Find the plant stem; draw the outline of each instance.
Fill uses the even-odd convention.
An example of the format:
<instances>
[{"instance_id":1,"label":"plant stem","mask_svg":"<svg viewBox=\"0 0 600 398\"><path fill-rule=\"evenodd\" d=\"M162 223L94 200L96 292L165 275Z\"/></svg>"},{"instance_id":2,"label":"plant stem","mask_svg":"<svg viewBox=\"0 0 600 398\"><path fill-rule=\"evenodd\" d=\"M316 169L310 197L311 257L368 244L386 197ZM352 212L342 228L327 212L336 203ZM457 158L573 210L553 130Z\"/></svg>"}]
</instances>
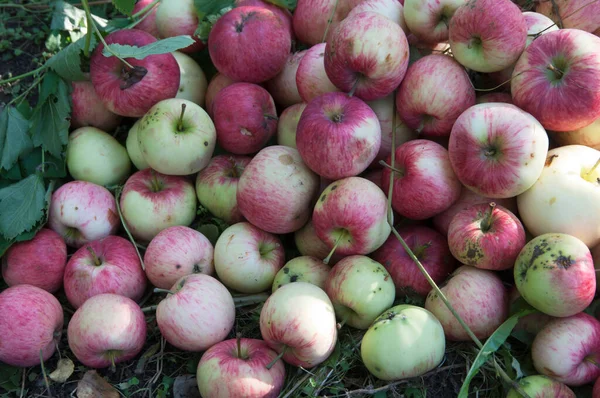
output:
<instances>
[{"instance_id":1,"label":"plant stem","mask_svg":"<svg viewBox=\"0 0 600 398\"><path fill-rule=\"evenodd\" d=\"M424 251L432 245L432 242L430 241L418 247L414 250L414 254L416 258L420 258Z\"/></svg>"},{"instance_id":2,"label":"plant stem","mask_svg":"<svg viewBox=\"0 0 600 398\"><path fill-rule=\"evenodd\" d=\"M490 228L492 223L493 211L496 206L496 202L490 202L488 208L485 213L484 218L481 224L481 229L483 232L487 232Z\"/></svg>"},{"instance_id":3,"label":"plant stem","mask_svg":"<svg viewBox=\"0 0 600 398\"><path fill-rule=\"evenodd\" d=\"M358 84L360 80L360 76L359 78L358 76L355 82L351 88L350 92L348 94L349 97L353 97L354 94L357 88Z\"/></svg>"},{"instance_id":4,"label":"plant stem","mask_svg":"<svg viewBox=\"0 0 600 398\"><path fill-rule=\"evenodd\" d=\"M326 29L325 29L323 37L322 42L325 42L327 37L328 32L330 28L330 26L333 21L338 4L339 0L335 0L334 6L329 18L327 21Z\"/></svg>"},{"instance_id":5,"label":"plant stem","mask_svg":"<svg viewBox=\"0 0 600 398\"><path fill-rule=\"evenodd\" d=\"M149 4L145 7L136 13L132 15L132 18L136 18L150 10L156 6L160 1L161 0L154 0L153 2Z\"/></svg>"},{"instance_id":6,"label":"plant stem","mask_svg":"<svg viewBox=\"0 0 600 398\"><path fill-rule=\"evenodd\" d=\"M594 165L585 175L586 179L593 173L600 164L600 158L599 158Z\"/></svg>"},{"instance_id":7,"label":"plant stem","mask_svg":"<svg viewBox=\"0 0 600 398\"><path fill-rule=\"evenodd\" d=\"M325 259L324 258L323 263L328 264L336 250L343 237L345 237L347 233L346 232L342 232L336 241L332 249Z\"/></svg>"},{"instance_id":8,"label":"plant stem","mask_svg":"<svg viewBox=\"0 0 600 398\"><path fill-rule=\"evenodd\" d=\"M116 205L118 214L122 225L124 229L130 240L134 246L139 259L143 270L146 270L144 262L139 250L138 246L128 228L125 221L121 210L120 203L120 196L122 191L122 187L118 187L116 191Z\"/></svg>"},{"instance_id":9,"label":"plant stem","mask_svg":"<svg viewBox=\"0 0 600 398\"><path fill-rule=\"evenodd\" d=\"M266 365L266 368L269 370L274 366L276 362L280 360L284 355L286 351L288 348L287 344L283 349L282 352L277 355L270 363Z\"/></svg>"},{"instance_id":10,"label":"plant stem","mask_svg":"<svg viewBox=\"0 0 600 398\"><path fill-rule=\"evenodd\" d=\"M47 67L46 63L38 68L23 74L16 76L3 80L0 81L0 85L6 84L14 81L22 79L35 74L42 71L47 68Z\"/></svg>"},{"instance_id":11,"label":"plant stem","mask_svg":"<svg viewBox=\"0 0 600 398\"><path fill-rule=\"evenodd\" d=\"M37 87L45 75L46 74L41 74L43 75L38 76L29 86L28 88L16 97L10 101L7 105L8 106L12 105L14 103L20 103L24 100L25 100L30 91L34 88Z\"/></svg>"},{"instance_id":12,"label":"plant stem","mask_svg":"<svg viewBox=\"0 0 600 398\"><path fill-rule=\"evenodd\" d=\"M403 171L392 166L388 164L383 160L381 160L380 159L379 164L389 169L394 172L399 174L402 176L404 176L404 172ZM392 173L391 172L392 178L394 173Z\"/></svg>"},{"instance_id":13,"label":"plant stem","mask_svg":"<svg viewBox=\"0 0 600 398\"><path fill-rule=\"evenodd\" d=\"M146 313L154 311L157 309L157 305L150 305L152 306L145 307L141 309L143 313Z\"/></svg>"},{"instance_id":14,"label":"plant stem","mask_svg":"<svg viewBox=\"0 0 600 398\"><path fill-rule=\"evenodd\" d=\"M396 125L397 121L396 102L396 92L394 92L392 96L393 98L392 121L391 154L391 164L395 166L395 155L396 147L395 143L396 139ZM393 213L392 202L394 183L394 173L390 173L388 193L387 202L387 220L389 225L392 226L394 225L394 217Z\"/></svg>"},{"instance_id":15,"label":"plant stem","mask_svg":"<svg viewBox=\"0 0 600 398\"><path fill-rule=\"evenodd\" d=\"M254 294L241 296L233 297L234 302L236 307L240 307L250 305L257 304L263 302L267 300L269 296L267 293L257 293L259 294Z\"/></svg>"},{"instance_id":16,"label":"plant stem","mask_svg":"<svg viewBox=\"0 0 600 398\"><path fill-rule=\"evenodd\" d=\"M182 107L181 112L178 122L177 127L177 131L181 132L183 129L183 120L186 108L186 104L182 102L181 109Z\"/></svg>"},{"instance_id":17,"label":"plant stem","mask_svg":"<svg viewBox=\"0 0 600 398\"><path fill-rule=\"evenodd\" d=\"M159 288L155 288L152 290L156 293L160 293L175 294L173 291L166 289Z\"/></svg>"},{"instance_id":18,"label":"plant stem","mask_svg":"<svg viewBox=\"0 0 600 398\"><path fill-rule=\"evenodd\" d=\"M102 265L102 263L98 257L94 250L91 246L87 246L86 248L92 256L93 260L95 265L98 266Z\"/></svg>"},{"instance_id":19,"label":"plant stem","mask_svg":"<svg viewBox=\"0 0 600 398\"><path fill-rule=\"evenodd\" d=\"M44 364L43 355L43 351L44 350L40 349L40 363L43 376L46 387L48 391L48 394L51 398L52 396L48 379L46 371Z\"/></svg>"}]
</instances>

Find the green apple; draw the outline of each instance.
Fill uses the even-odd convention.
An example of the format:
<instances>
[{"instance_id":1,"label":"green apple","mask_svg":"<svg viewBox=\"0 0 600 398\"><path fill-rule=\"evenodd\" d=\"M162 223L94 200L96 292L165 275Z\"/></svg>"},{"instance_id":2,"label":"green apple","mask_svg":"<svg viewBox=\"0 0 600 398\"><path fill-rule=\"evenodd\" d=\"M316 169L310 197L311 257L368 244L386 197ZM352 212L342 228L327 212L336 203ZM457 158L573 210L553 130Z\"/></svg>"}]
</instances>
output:
<instances>
[{"instance_id":1,"label":"green apple","mask_svg":"<svg viewBox=\"0 0 600 398\"><path fill-rule=\"evenodd\" d=\"M129 130L128 135L126 141L126 148L129 156L132 162L137 169L142 170L150 167L144 158L139 146L138 139L138 130L140 123L140 119L138 119Z\"/></svg>"},{"instance_id":2,"label":"green apple","mask_svg":"<svg viewBox=\"0 0 600 398\"><path fill-rule=\"evenodd\" d=\"M282 269L280 269L276 275L272 285L272 293L284 285L296 282L307 282L315 285L325 290L325 283L330 271L330 267L319 258L308 256L301 256L292 259L286 263Z\"/></svg>"},{"instance_id":3,"label":"green apple","mask_svg":"<svg viewBox=\"0 0 600 398\"><path fill-rule=\"evenodd\" d=\"M518 383L525 393L532 397L548 397L555 398L553 397L568 398L576 398L575 394L568 386L545 375L533 375L524 377L518 381ZM523 396L513 388L507 394L506 398L520 398Z\"/></svg>"},{"instance_id":4,"label":"green apple","mask_svg":"<svg viewBox=\"0 0 600 398\"><path fill-rule=\"evenodd\" d=\"M406 304L402 304L391 308L380 315L369 328L363 337L361 344L361 358L368 371L376 377L385 381L404 379L420 376L438 366L444 357L446 342L442 325L434 315L424 308Z\"/></svg>"},{"instance_id":5,"label":"green apple","mask_svg":"<svg viewBox=\"0 0 600 398\"><path fill-rule=\"evenodd\" d=\"M205 101L205 96L208 83L204 72L195 60L190 56L179 51L172 52L180 68L180 83L176 98L185 99L193 102L202 107L204 107Z\"/></svg>"},{"instance_id":6,"label":"green apple","mask_svg":"<svg viewBox=\"0 0 600 398\"><path fill-rule=\"evenodd\" d=\"M88 181L103 186L108 186L118 184L124 181L131 171L131 162L125 147L109 134L95 127L82 127L75 130L70 134L66 151L67 168L72 177L76 180Z\"/></svg>"},{"instance_id":7,"label":"green apple","mask_svg":"<svg viewBox=\"0 0 600 398\"><path fill-rule=\"evenodd\" d=\"M170 175L190 175L198 172L207 166L210 161L216 145L216 134L215 125L203 108L191 101L177 98L170 98L157 103L142 117L138 131L138 144L145 160L151 168L163 174Z\"/></svg>"},{"instance_id":8,"label":"green apple","mask_svg":"<svg viewBox=\"0 0 600 398\"><path fill-rule=\"evenodd\" d=\"M367 329L379 315L393 305L395 298L395 285L388 271L379 263L366 256L360 255L354 255L342 258L331 270L325 284L325 290L333 303L337 318L341 321L357 329Z\"/></svg>"},{"instance_id":9,"label":"green apple","mask_svg":"<svg viewBox=\"0 0 600 398\"><path fill-rule=\"evenodd\" d=\"M307 105L307 103L302 102L290 106L283 110L279 118L277 126L277 144L295 148L296 148L296 131L299 120L303 112Z\"/></svg>"}]
</instances>

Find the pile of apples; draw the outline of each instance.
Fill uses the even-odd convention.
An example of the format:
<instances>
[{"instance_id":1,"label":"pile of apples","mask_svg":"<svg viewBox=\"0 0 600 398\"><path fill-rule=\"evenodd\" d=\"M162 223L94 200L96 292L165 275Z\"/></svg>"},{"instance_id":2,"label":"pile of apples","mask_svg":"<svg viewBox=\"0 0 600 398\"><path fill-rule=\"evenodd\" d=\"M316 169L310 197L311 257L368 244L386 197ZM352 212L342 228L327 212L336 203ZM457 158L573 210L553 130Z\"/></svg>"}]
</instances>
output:
<instances>
[{"instance_id":1,"label":"pile of apples","mask_svg":"<svg viewBox=\"0 0 600 398\"><path fill-rule=\"evenodd\" d=\"M53 192L47 225L31 240L13 245L3 258L2 276L9 287L0 294L0 361L17 366L33 366L53 356L64 325L63 309L54 295L62 289L75 312L67 326L69 349L83 365L101 369L138 356L146 341L147 325L139 302L150 288L165 295L156 308L156 322L166 342L185 351L203 352L196 374L202 397L276 397L284 386L285 363L310 369L326 361L335 347L340 327L365 330L360 352L366 370L383 381L420 376L442 363L447 341L471 341L467 333L405 249L400 236L474 335L484 341L509 317L511 304L520 297L538 311L519 320L516 328L535 335L530 355L537 372L518 381L528 395L574 397L571 387L595 383L595 396L600 396L600 320L586 312L598 291L594 262L600 262L600 33L600 1L537 1L536 12L523 10L511 0L300 0L293 13L261 0L240 0L213 25L207 44L199 40L181 51L125 60L102 55L101 43L90 57L90 81L72 82L72 129L65 154L71 179ZM137 27L109 33L105 42L141 46L175 35L193 34L198 23L192 0L163 1ZM238 301L266 298L260 314L261 339L231 338ZM199 204L229 225L214 243L192 226ZM209 81L190 54L206 48L218 73ZM300 257L286 258L281 239L292 234ZM123 144L110 133L127 120L133 124ZM425 307L397 303L409 295L422 297ZM499 86L487 92L475 89L475 85ZM135 5L138 11L151 2L145 0Z\"/></svg>"}]
</instances>

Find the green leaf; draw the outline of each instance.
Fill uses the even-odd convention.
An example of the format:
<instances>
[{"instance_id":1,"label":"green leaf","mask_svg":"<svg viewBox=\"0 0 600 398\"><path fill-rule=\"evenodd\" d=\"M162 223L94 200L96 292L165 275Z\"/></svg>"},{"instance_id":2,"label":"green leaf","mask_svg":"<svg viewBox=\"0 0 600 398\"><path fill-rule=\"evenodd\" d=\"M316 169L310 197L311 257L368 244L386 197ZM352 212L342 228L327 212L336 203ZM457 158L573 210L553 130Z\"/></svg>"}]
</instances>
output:
<instances>
[{"instance_id":1,"label":"green leaf","mask_svg":"<svg viewBox=\"0 0 600 398\"><path fill-rule=\"evenodd\" d=\"M136 0L113 0L112 2L113 4L120 12L129 16L131 16L135 5Z\"/></svg>"},{"instance_id":2,"label":"green leaf","mask_svg":"<svg viewBox=\"0 0 600 398\"><path fill-rule=\"evenodd\" d=\"M232 9L235 5L235 0L194 0L194 4L199 20L199 24L194 35L205 42L208 40L208 36L212 27L221 16Z\"/></svg>"},{"instance_id":3,"label":"green leaf","mask_svg":"<svg viewBox=\"0 0 600 398\"><path fill-rule=\"evenodd\" d=\"M64 1L55 1L53 4L54 11L52 17L50 29L55 30L64 30L69 31L82 28L86 30L86 15L85 11L74 6Z\"/></svg>"},{"instance_id":4,"label":"green leaf","mask_svg":"<svg viewBox=\"0 0 600 398\"><path fill-rule=\"evenodd\" d=\"M48 72L44 78L40 95L45 100L37 106L32 117L31 130L34 147L41 147L55 157L60 158L63 151L68 141L68 136L70 124L70 116L71 108L69 87L65 81L59 78L52 72ZM46 87L52 86L53 79L56 79L56 90L52 93L45 92ZM48 84L45 84L48 78Z\"/></svg>"},{"instance_id":5,"label":"green leaf","mask_svg":"<svg viewBox=\"0 0 600 398\"><path fill-rule=\"evenodd\" d=\"M29 122L15 107L5 107L3 111L0 115L0 169L10 170L19 158L31 150L33 146L30 136L28 132L29 128Z\"/></svg>"},{"instance_id":6,"label":"green leaf","mask_svg":"<svg viewBox=\"0 0 600 398\"><path fill-rule=\"evenodd\" d=\"M26 176L31 174L40 173L45 178L63 178L67 176L66 163L64 158L55 157L47 153L42 156L43 149L38 147L26 155L20 162L23 170ZM44 164L42 168L42 163Z\"/></svg>"},{"instance_id":7,"label":"green leaf","mask_svg":"<svg viewBox=\"0 0 600 398\"><path fill-rule=\"evenodd\" d=\"M0 388L4 389L8 392L15 392L20 390L20 378L21 368L8 365L0 362Z\"/></svg>"},{"instance_id":8,"label":"green leaf","mask_svg":"<svg viewBox=\"0 0 600 398\"><path fill-rule=\"evenodd\" d=\"M538 311L532 308L530 309L524 309L516 313L507 319L503 324L499 326L483 345L473 363L467 375L459 393L458 398L467 398L468 396L469 386L472 379L480 369L498 349L502 346L521 317L537 312Z\"/></svg>"},{"instance_id":9,"label":"green leaf","mask_svg":"<svg viewBox=\"0 0 600 398\"><path fill-rule=\"evenodd\" d=\"M86 74L82 71L80 54L83 52L85 44L85 36L70 44L52 57L46 62L46 65L64 79L71 81L77 81L86 80L87 78ZM90 48L90 53L96 45L96 39L94 35L91 37Z\"/></svg>"},{"instance_id":10,"label":"green leaf","mask_svg":"<svg viewBox=\"0 0 600 398\"><path fill-rule=\"evenodd\" d=\"M212 28L219 18L223 17L222 16L233 8L233 3L232 5L224 8L211 14L205 15L200 20L197 28L194 35L204 42L207 42L210 32Z\"/></svg>"},{"instance_id":11,"label":"green leaf","mask_svg":"<svg viewBox=\"0 0 600 398\"><path fill-rule=\"evenodd\" d=\"M214 245L215 245L217 240L220 235L219 229L216 225L212 224L205 224L198 227L197 231L201 233Z\"/></svg>"},{"instance_id":12,"label":"green leaf","mask_svg":"<svg viewBox=\"0 0 600 398\"><path fill-rule=\"evenodd\" d=\"M38 175L31 175L26 178L5 188L0 189L0 233L5 239L10 240L18 236L24 232L30 231L44 215L44 210L46 202L46 191L42 177Z\"/></svg>"},{"instance_id":13,"label":"green leaf","mask_svg":"<svg viewBox=\"0 0 600 398\"><path fill-rule=\"evenodd\" d=\"M264 0L266 1L280 7L285 8L291 11L294 11L297 5L297 0Z\"/></svg>"},{"instance_id":14,"label":"green leaf","mask_svg":"<svg viewBox=\"0 0 600 398\"><path fill-rule=\"evenodd\" d=\"M189 46L195 42L189 35L182 35L159 40L141 47L127 45L115 44L109 44L110 49L118 56L122 58L134 58L140 60L152 55L170 53ZM103 51L103 55L107 57L114 56L105 48Z\"/></svg>"}]
</instances>

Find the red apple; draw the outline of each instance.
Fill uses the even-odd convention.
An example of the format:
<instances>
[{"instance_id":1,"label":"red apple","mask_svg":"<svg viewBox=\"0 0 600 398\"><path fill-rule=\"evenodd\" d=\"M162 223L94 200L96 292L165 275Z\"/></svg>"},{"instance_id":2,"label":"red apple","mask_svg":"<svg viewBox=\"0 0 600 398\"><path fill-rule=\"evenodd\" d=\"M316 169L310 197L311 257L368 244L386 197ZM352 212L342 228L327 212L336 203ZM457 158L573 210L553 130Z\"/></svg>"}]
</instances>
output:
<instances>
[{"instance_id":1,"label":"red apple","mask_svg":"<svg viewBox=\"0 0 600 398\"><path fill-rule=\"evenodd\" d=\"M189 35L194 39L195 43L178 51L186 53L192 53L200 51L207 46L200 38L194 35L199 23L198 14L194 4L194 0L170 0L168 1L161 1L156 9L155 20L156 25L161 37L166 38L184 35Z\"/></svg>"},{"instance_id":2,"label":"red apple","mask_svg":"<svg viewBox=\"0 0 600 398\"><path fill-rule=\"evenodd\" d=\"M446 210L460 197L461 185L451 166L448 151L441 145L429 140L418 139L406 142L397 148L395 152L395 165L392 204L393 209L401 215L414 220L423 220L434 216ZM388 192L390 183L390 169L386 167L383 171L382 179L384 192ZM387 164L391 164L391 155L387 160Z\"/></svg>"},{"instance_id":3,"label":"red apple","mask_svg":"<svg viewBox=\"0 0 600 398\"><path fill-rule=\"evenodd\" d=\"M75 129L86 126L92 126L104 131L111 131L117 127L121 122L122 116L116 114L107 109L98 96L91 81L71 81L72 88L71 97L72 102L71 123L71 128Z\"/></svg>"},{"instance_id":4,"label":"red apple","mask_svg":"<svg viewBox=\"0 0 600 398\"><path fill-rule=\"evenodd\" d=\"M408 28L419 40L430 43L440 43L448 40L449 36L449 23L458 8L467 2L467 0L430 0L426 1L420 0L407 0L404 5L404 17Z\"/></svg>"},{"instance_id":5,"label":"red apple","mask_svg":"<svg viewBox=\"0 0 600 398\"><path fill-rule=\"evenodd\" d=\"M214 263L213 259L214 251L212 244L203 234L191 228L184 226L173 226L163 230L152 239L147 248L144 255L145 272L150 282L158 288L169 289L178 279L189 274L200 273L211 275L214 273Z\"/></svg>"},{"instance_id":6,"label":"red apple","mask_svg":"<svg viewBox=\"0 0 600 398\"><path fill-rule=\"evenodd\" d=\"M596 381L600 375L600 367L596 364L600 363L600 321L588 314L581 312L569 317L556 319L550 322L536 335L531 348L531 353L534 367L538 372L570 386L579 386Z\"/></svg>"},{"instance_id":7,"label":"red apple","mask_svg":"<svg viewBox=\"0 0 600 398\"><path fill-rule=\"evenodd\" d=\"M296 139L297 126L300 118L307 104L303 102L293 105L283 110L279 117L279 120L277 126L277 144L286 146L297 149Z\"/></svg>"},{"instance_id":8,"label":"red apple","mask_svg":"<svg viewBox=\"0 0 600 398\"><path fill-rule=\"evenodd\" d=\"M324 94L311 100L304 110L297 126L296 143L299 152L307 166L321 176L333 180L357 175L364 171L376 157L381 145L381 128L375 112L363 101L355 97L350 97L343 93L335 92Z\"/></svg>"},{"instance_id":9,"label":"red apple","mask_svg":"<svg viewBox=\"0 0 600 398\"><path fill-rule=\"evenodd\" d=\"M460 115L452 128L448 149L453 170L464 185L480 195L492 198L509 198L519 195L531 187L542 173L549 144L549 140L545 130L535 118L513 105L502 103L485 103L472 106Z\"/></svg>"},{"instance_id":10,"label":"red apple","mask_svg":"<svg viewBox=\"0 0 600 398\"><path fill-rule=\"evenodd\" d=\"M525 111L533 115L546 129L556 131L572 131L590 124L600 117L600 38L590 33L577 29L560 29L540 36L528 47L515 65L511 82L511 92L514 103Z\"/></svg>"},{"instance_id":11,"label":"red apple","mask_svg":"<svg viewBox=\"0 0 600 398\"><path fill-rule=\"evenodd\" d=\"M327 75L333 84L344 92L349 92L366 101L382 98L392 93L398 86L404 77L408 66L409 52L409 47L406 35L400 26L381 14L371 11L365 11L346 18L334 30L326 45L324 63Z\"/></svg>"},{"instance_id":12,"label":"red apple","mask_svg":"<svg viewBox=\"0 0 600 398\"><path fill-rule=\"evenodd\" d=\"M405 21L403 4L397 0L362 0L348 13L348 17L364 11L371 11L376 12L388 18L398 24L407 35L410 33Z\"/></svg>"},{"instance_id":13,"label":"red apple","mask_svg":"<svg viewBox=\"0 0 600 398\"><path fill-rule=\"evenodd\" d=\"M488 204L478 204L461 211L455 215L449 226L448 243L450 250L455 258L461 263L483 269L496 270L505 270L513 267L516 259L526 242L525 230L519 219L507 209L492 202Z\"/></svg>"},{"instance_id":14,"label":"red apple","mask_svg":"<svg viewBox=\"0 0 600 398\"><path fill-rule=\"evenodd\" d=\"M104 368L128 361L134 358L140 353L146 342L147 330L144 314L139 306L130 298L116 294L107 293L94 296L87 300L75 312L69 322L67 331L69 348L80 363L91 368Z\"/></svg>"},{"instance_id":15,"label":"red apple","mask_svg":"<svg viewBox=\"0 0 600 398\"><path fill-rule=\"evenodd\" d=\"M268 370L267 366L277 357L277 353L273 350L262 340L256 339L242 338L225 340L216 344L204 352L198 364L196 373L198 386L201 396L206 398L213 397L276 398L284 386L285 368L283 361L278 361Z\"/></svg>"},{"instance_id":16,"label":"red apple","mask_svg":"<svg viewBox=\"0 0 600 398\"><path fill-rule=\"evenodd\" d=\"M330 248L336 247L335 253L342 255L368 254L379 248L389 236L391 230L387 220L387 198L380 188L370 181L360 177L348 177L331 183L322 193L314 208L312 219L317 236Z\"/></svg>"},{"instance_id":17,"label":"red apple","mask_svg":"<svg viewBox=\"0 0 600 398\"><path fill-rule=\"evenodd\" d=\"M159 303L156 312L156 322L163 337L173 346L186 351L195 352L205 351L210 347L225 339L233 327L235 319L235 305L231 294L223 284L213 277L205 274L192 274L180 278L170 289L171 293Z\"/></svg>"},{"instance_id":18,"label":"red apple","mask_svg":"<svg viewBox=\"0 0 600 398\"><path fill-rule=\"evenodd\" d=\"M57 298L48 292L38 287L26 284L8 287L0 293L0 338L0 361L8 365L22 367L28 367L40 365L41 360L46 361L53 355L56 350L62 334L64 319L63 310Z\"/></svg>"},{"instance_id":19,"label":"red apple","mask_svg":"<svg viewBox=\"0 0 600 398\"><path fill-rule=\"evenodd\" d=\"M82 181L70 181L58 188L52 195L49 212L49 219L48 224L49 228L60 234L68 246L78 248L89 242L100 239L116 233L120 225L120 220L117 212L115 198L108 189L90 182Z\"/></svg>"},{"instance_id":20,"label":"red apple","mask_svg":"<svg viewBox=\"0 0 600 398\"><path fill-rule=\"evenodd\" d=\"M234 8L218 19L211 29L208 40L208 46L211 60L218 71L234 80L252 83L259 83L274 78L283 68L291 48L291 38L288 26L277 14L263 7L247 6ZM267 46L260 44L266 36L270 38Z\"/></svg>"},{"instance_id":21,"label":"red apple","mask_svg":"<svg viewBox=\"0 0 600 398\"><path fill-rule=\"evenodd\" d=\"M332 32L339 23L346 18L351 9L357 5L362 0L299 0L293 14L293 25L294 31L299 41L308 45L313 46L324 41L331 36Z\"/></svg>"},{"instance_id":22,"label":"red apple","mask_svg":"<svg viewBox=\"0 0 600 398\"><path fill-rule=\"evenodd\" d=\"M147 13L150 14L141 21L134 28L145 31L157 38L160 38L160 34L158 28L156 24L156 14L158 3ZM155 2L152 0L138 0L133 9L132 14L135 14L145 9L149 5Z\"/></svg>"},{"instance_id":23,"label":"red apple","mask_svg":"<svg viewBox=\"0 0 600 398\"><path fill-rule=\"evenodd\" d=\"M217 72L211 79L208 84L205 96L205 108L208 114L213 118L213 112L212 108L214 100L217 94L224 88L236 82L235 81L224 75Z\"/></svg>"},{"instance_id":24,"label":"red apple","mask_svg":"<svg viewBox=\"0 0 600 398\"><path fill-rule=\"evenodd\" d=\"M52 293L56 292L63 286L63 277L67 259L67 247L62 237L56 232L47 228L41 228L31 240L14 243L2 257L2 277L8 286L27 284L35 286Z\"/></svg>"},{"instance_id":25,"label":"red apple","mask_svg":"<svg viewBox=\"0 0 600 398\"><path fill-rule=\"evenodd\" d=\"M468 108L475 105L475 90L463 66L449 56L438 54L433 54L421 58L409 67L396 94L396 108L402 119L408 127L426 135L441 136L448 136L456 119Z\"/></svg>"},{"instance_id":26,"label":"red apple","mask_svg":"<svg viewBox=\"0 0 600 398\"><path fill-rule=\"evenodd\" d=\"M447 239L437 231L426 226L416 225L410 225L397 229L399 233L427 271L436 284L442 283L456 269L456 262L448 247ZM396 297L415 294L424 298L431 291L432 287L396 237L390 235L384 244L370 256L375 260L382 264L390 274L396 287Z\"/></svg>"},{"instance_id":27,"label":"red apple","mask_svg":"<svg viewBox=\"0 0 600 398\"><path fill-rule=\"evenodd\" d=\"M90 242L79 249L72 255L67 264L64 275L64 288L66 297L73 308L77 309L88 299L99 294L108 293L118 294L130 298L135 301L140 300L145 292L147 280L134 246L127 239L117 236L109 236L102 239Z\"/></svg>"},{"instance_id":28,"label":"red apple","mask_svg":"<svg viewBox=\"0 0 600 398\"><path fill-rule=\"evenodd\" d=\"M289 233L298 230L307 222L312 210L311 203L317 192L319 180L317 175L306 166L297 149L279 145L275 145L264 148L255 156L246 167L239 180L237 192L237 201L241 214L250 222L256 226L268 232L279 234Z\"/></svg>"},{"instance_id":29,"label":"red apple","mask_svg":"<svg viewBox=\"0 0 600 398\"><path fill-rule=\"evenodd\" d=\"M555 22L561 24L560 28L568 28L579 29L588 32L597 32L600 27L600 3L596 1L582 0L537 0L536 5L535 12L548 16Z\"/></svg>"},{"instance_id":30,"label":"red apple","mask_svg":"<svg viewBox=\"0 0 600 398\"><path fill-rule=\"evenodd\" d=\"M265 83L265 87L274 99L275 103L281 107L287 107L302 102L296 82L296 74L299 64L306 53L307 50L302 50L289 54L282 70L277 76Z\"/></svg>"},{"instance_id":31,"label":"red apple","mask_svg":"<svg viewBox=\"0 0 600 398\"><path fill-rule=\"evenodd\" d=\"M309 102L314 98L326 93L341 91L331 81L325 71L324 60L326 43L319 43L309 48L300 62L296 74L296 83L299 94L301 98L304 102Z\"/></svg>"},{"instance_id":32,"label":"red apple","mask_svg":"<svg viewBox=\"0 0 600 398\"><path fill-rule=\"evenodd\" d=\"M153 105L162 100L175 97L179 88L180 78L179 66L174 56L170 53L150 55L140 60L131 57L124 60L134 67L132 69L114 56L107 57L103 55L104 43L99 43L92 55L90 61L90 75L95 91L107 109L119 115L138 118L144 115ZM156 38L149 33L136 29L121 29L108 34L105 38L106 44L113 44L128 45L140 47L156 42Z\"/></svg>"},{"instance_id":33,"label":"red apple","mask_svg":"<svg viewBox=\"0 0 600 398\"><path fill-rule=\"evenodd\" d=\"M295 34L293 28L292 17L292 13L287 9L279 6L269 1L257 0L235 0L234 3L236 7L249 6L253 6L262 7L267 9L278 15L287 27L290 33L290 37L294 40L295 38Z\"/></svg>"}]
</instances>

